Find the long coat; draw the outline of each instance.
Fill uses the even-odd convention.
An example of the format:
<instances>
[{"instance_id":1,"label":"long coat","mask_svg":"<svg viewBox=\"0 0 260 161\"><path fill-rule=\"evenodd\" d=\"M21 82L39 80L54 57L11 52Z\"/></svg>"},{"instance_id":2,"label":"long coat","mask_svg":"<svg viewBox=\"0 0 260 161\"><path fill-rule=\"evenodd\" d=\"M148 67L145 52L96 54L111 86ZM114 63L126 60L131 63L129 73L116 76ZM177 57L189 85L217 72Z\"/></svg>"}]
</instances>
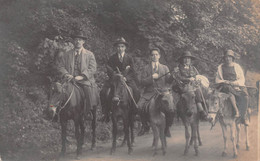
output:
<instances>
[{"instance_id":1,"label":"long coat","mask_svg":"<svg viewBox=\"0 0 260 161\"><path fill-rule=\"evenodd\" d=\"M81 51L79 59L79 65L80 75L84 77L84 79L80 81L77 82L80 84L89 87L88 89L90 89L87 91L91 92L89 95L90 98L87 98L89 102L91 107L99 104L99 98L97 86L95 82L95 80L94 75L96 71L96 61L93 53L90 51L83 48ZM74 73L74 68L75 50L73 49L67 52L61 52L59 56L58 63L58 72L60 72L62 77L67 74L73 75Z\"/></svg>"},{"instance_id":2,"label":"long coat","mask_svg":"<svg viewBox=\"0 0 260 161\"><path fill-rule=\"evenodd\" d=\"M144 69L142 72L140 83L143 87L144 85L144 91L142 95L142 97L143 97L148 100L155 94L155 90L153 89L158 88L165 89L170 88L170 83L174 80L169 72L169 68L165 65L159 63L158 66L158 75L162 78L155 80L152 77L153 73L154 75L152 65L151 63L144 67ZM160 76L166 75L163 77ZM169 74L166 74L167 73Z\"/></svg>"}]
</instances>

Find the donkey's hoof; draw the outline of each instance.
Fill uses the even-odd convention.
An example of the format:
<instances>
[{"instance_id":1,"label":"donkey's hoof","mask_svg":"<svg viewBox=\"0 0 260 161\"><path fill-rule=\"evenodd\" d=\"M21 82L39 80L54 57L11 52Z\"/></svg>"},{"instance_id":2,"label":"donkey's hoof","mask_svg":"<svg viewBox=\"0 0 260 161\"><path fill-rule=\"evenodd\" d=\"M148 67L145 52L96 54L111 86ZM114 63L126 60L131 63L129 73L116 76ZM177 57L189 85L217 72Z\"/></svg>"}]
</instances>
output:
<instances>
[{"instance_id":1,"label":"donkey's hoof","mask_svg":"<svg viewBox=\"0 0 260 161\"><path fill-rule=\"evenodd\" d=\"M249 151L250 149L250 147L248 146L246 146L246 150Z\"/></svg>"},{"instance_id":2,"label":"donkey's hoof","mask_svg":"<svg viewBox=\"0 0 260 161\"><path fill-rule=\"evenodd\" d=\"M222 152L222 157L228 156L227 155L227 153L226 152Z\"/></svg>"},{"instance_id":3,"label":"donkey's hoof","mask_svg":"<svg viewBox=\"0 0 260 161\"><path fill-rule=\"evenodd\" d=\"M95 150L96 148L96 144L92 144L91 149L91 150Z\"/></svg>"},{"instance_id":4,"label":"donkey's hoof","mask_svg":"<svg viewBox=\"0 0 260 161\"><path fill-rule=\"evenodd\" d=\"M166 152L167 151L163 150L163 154L165 157Z\"/></svg>"},{"instance_id":5,"label":"donkey's hoof","mask_svg":"<svg viewBox=\"0 0 260 161\"><path fill-rule=\"evenodd\" d=\"M236 146L237 149L240 149L240 147L238 143Z\"/></svg>"},{"instance_id":6,"label":"donkey's hoof","mask_svg":"<svg viewBox=\"0 0 260 161\"><path fill-rule=\"evenodd\" d=\"M81 158L81 157L77 155L75 158L75 160L80 160Z\"/></svg>"},{"instance_id":7,"label":"donkey's hoof","mask_svg":"<svg viewBox=\"0 0 260 161\"><path fill-rule=\"evenodd\" d=\"M199 151L196 151L195 154L195 156L199 156Z\"/></svg>"},{"instance_id":8,"label":"donkey's hoof","mask_svg":"<svg viewBox=\"0 0 260 161\"><path fill-rule=\"evenodd\" d=\"M235 159L239 156L236 154L234 154L233 157Z\"/></svg>"},{"instance_id":9,"label":"donkey's hoof","mask_svg":"<svg viewBox=\"0 0 260 161\"><path fill-rule=\"evenodd\" d=\"M120 146L120 147L124 147L126 144L126 143L127 142L123 141Z\"/></svg>"},{"instance_id":10,"label":"donkey's hoof","mask_svg":"<svg viewBox=\"0 0 260 161\"><path fill-rule=\"evenodd\" d=\"M133 152L133 149L131 148L128 149L128 153L130 156Z\"/></svg>"},{"instance_id":11,"label":"donkey's hoof","mask_svg":"<svg viewBox=\"0 0 260 161\"><path fill-rule=\"evenodd\" d=\"M115 149L113 148L111 148L110 155L113 155L115 153Z\"/></svg>"},{"instance_id":12,"label":"donkey's hoof","mask_svg":"<svg viewBox=\"0 0 260 161\"><path fill-rule=\"evenodd\" d=\"M184 155L186 156L188 152L187 148L186 150L185 148Z\"/></svg>"},{"instance_id":13,"label":"donkey's hoof","mask_svg":"<svg viewBox=\"0 0 260 161\"><path fill-rule=\"evenodd\" d=\"M59 157L64 157L65 156L65 152L60 152L59 155Z\"/></svg>"}]
</instances>

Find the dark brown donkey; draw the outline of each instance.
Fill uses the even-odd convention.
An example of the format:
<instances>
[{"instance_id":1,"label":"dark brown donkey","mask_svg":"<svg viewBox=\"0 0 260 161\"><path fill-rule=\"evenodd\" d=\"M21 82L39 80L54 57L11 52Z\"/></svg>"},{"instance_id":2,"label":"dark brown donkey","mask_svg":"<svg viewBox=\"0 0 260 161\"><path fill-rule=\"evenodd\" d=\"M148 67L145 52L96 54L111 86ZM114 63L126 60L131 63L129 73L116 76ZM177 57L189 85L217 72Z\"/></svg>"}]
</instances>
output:
<instances>
[{"instance_id":1,"label":"dark brown donkey","mask_svg":"<svg viewBox=\"0 0 260 161\"><path fill-rule=\"evenodd\" d=\"M125 84L123 76L120 74L115 74L112 79L112 89L111 91L113 96L112 100L112 104L111 108L112 114L111 119L112 117L113 128L112 132L113 138L111 152L112 155L115 152L116 148L117 127L117 123L120 118L123 120L124 130L125 140L126 138L128 149L128 154L131 154L133 150L132 145L134 142L134 135L133 131L134 123L134 107L135 109L130 93L132 94L132 90ZM131 133L131 137L130 139L129 132L129 128Z\"/></svg>"},{"instance_id":2,"label":"dark brown donkey","mask_svg":"<svg viewBox=\"0 0 260 161\"><path fill-rule=\"evenodd\" d=\"M74 83L68 82L61 84L57 82L53 82L51 85L51 88L49 96L49 102L48 113L51 118L54 118L55 114L58 115L59 120L61 125L61 135L62 143L61 156L65 155L66 149L66 144L65 146L66 141L67 129L67 124L68 120L72 120L74 121L75 129L75 135L77 142L77 158L82 152L82 146L84 143L85 128L84 121L84 114L83 110L84 106L81 89ZM96 109L93 109L92 112L93 117L92 124L92 144L91 148L94 148L96 143L95 137L96 121Z\"/></svg>"},{"instance_id":3,"label":"dark brown donkey","mask_svg":"<svg viewBox=\"0 0 260 161\"><path fill-rule=\"evenodd\" d=\"M185 133L186 143L184 153L185 156L188 152L189 146L194 142L195 155L198 156L199 153L198 148L198 135L199 117L199 113L198 113L195 101L195 88L191 85L187 85L187 86L184 90L178 103L177 102L177 107L178 113L180 117L182 120L183 124L185 127ZM191 128L191 135L190 137L189 129L189 125Z\"/></svg>"}]
</instances>

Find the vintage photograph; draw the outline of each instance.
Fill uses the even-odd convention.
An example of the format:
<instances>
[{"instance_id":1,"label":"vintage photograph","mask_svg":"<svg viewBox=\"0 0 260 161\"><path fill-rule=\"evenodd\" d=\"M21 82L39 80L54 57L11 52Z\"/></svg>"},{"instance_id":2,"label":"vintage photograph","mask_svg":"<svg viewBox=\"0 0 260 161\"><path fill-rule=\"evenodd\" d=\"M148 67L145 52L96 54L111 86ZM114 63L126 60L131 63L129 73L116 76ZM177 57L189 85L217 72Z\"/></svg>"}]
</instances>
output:
<instances>
[{"instance_id":1,"label":"vintage photograph","mask_svg":"<svg viewBox=\"0 0 260 161\"><path fill-rule=\"evenodd\" d=\"M260 120L259 116L260 94L260 0L255 0L0 0L0 161L167 161L260 161Z\"/></svg>"}]
</instances>

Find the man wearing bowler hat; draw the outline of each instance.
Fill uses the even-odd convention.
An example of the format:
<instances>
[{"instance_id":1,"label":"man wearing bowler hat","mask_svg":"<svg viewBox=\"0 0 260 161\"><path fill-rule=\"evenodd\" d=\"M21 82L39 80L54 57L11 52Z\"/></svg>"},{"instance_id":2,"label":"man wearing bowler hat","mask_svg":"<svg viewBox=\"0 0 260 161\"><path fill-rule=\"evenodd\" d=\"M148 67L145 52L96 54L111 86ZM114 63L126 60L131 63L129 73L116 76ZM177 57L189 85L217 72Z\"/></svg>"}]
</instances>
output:
<instances>
[{"instance_id":1,"label":"man wearing bowler hat","mask_svg":"<svg viewBox=\"0 0 260 161\"><path fill-rule=\"evenodd\" d=\"M84 93L84 115L87 120L92 119L93 115L92 117L91 111L94 107L98 106L100 103L97 86L95 82L94 73L95 75L96 69L96 62L94 54L90 51L84 48L84 44L87 38L86 37L83 32L84 31L77 31L72 35L73 41L74 49L70 50L66 52L62 52L60 53L60 57L58 61L58 71L65 80L69 81L73 79L74 79L79 86L83 89Z\"/></svg>"},{"instance_id":2,"label":"man wearing bowler hat","mask_svg":"<svg viewBox=\"0 0 260 161\"><path fill-rule=\"evenodd\" d=\"M107 73L109 77L109 80L104 84L100 93L101 102L103 114L104 114L103 119L104 121L108 122L109 120L110 105L109 102L111 102L111 97L110 93L111 87L111 83L110 83L113 76L115 74L119 72L123 75L127 85L132 88L133 92L133 97L136 103L138 101L140 96L139 91L137 88L136 82L137 78L134 66L134 62L132 57L126 53L126 49L128 45L127 41L122 37L116 40L114 44L115 50L116 48L116 53L109 57L108 63L107 66Z\"/></svg>"},{"instance_id":3,"label":"man wearing bowler hat","mask_svg":"<svg viewBox=\"0 0 260 161\"><path fill-rule=\"evenodd\" d=\"M231 50L226 50L223 59L223 63L218 66L217 74L216 77L215 81L219 84L220 91L226 93L230 95L229 99L233 107L234 111L234 117L238 118L240 116L240 121L247 126L248 124L248 120L244 118L248 107L248 94L247 89L245 86L245 79L243 71L240 65L234 62L235 58L234 52ZM239 114L240 111L240 115Z\"/></svg>"}]
</instances>

